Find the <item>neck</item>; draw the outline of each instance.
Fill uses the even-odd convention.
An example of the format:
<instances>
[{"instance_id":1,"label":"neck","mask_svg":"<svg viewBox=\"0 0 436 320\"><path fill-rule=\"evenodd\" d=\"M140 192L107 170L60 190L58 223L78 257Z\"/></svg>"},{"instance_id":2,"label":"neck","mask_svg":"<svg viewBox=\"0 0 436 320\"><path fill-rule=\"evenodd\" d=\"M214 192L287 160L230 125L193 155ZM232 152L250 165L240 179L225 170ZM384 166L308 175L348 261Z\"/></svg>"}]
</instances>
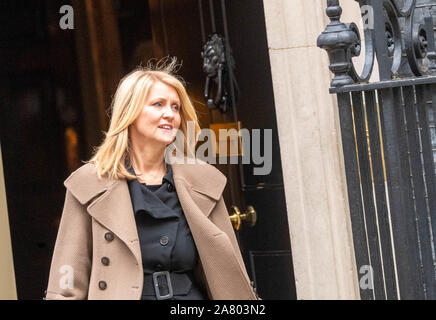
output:
<instances>
[{"instance_id":1,"label":"neck","mask_svg":"<svg viewBox=\"0 0 436 320\"><path fill-rule=\"evenodd\" d=\"M151 173L163 171L166 167L164 161L164 153L159 153L142 150L135 150L135 148L131 158L131 162L133 166L135 171L137 174L144 173Z\"/></svg>"},{"instance_id":2,"label":"neck","mask_svg":"<svg viewBox=\"0 0 436 320\"><path fill-rule=\"evenodd\" d=\"M153 146L145 143L141 143L136 140L138 139L132 139L132 152L131 156L130 161L133 166L136 173L151 173L164 171L166 167L164 161L165 147L161 146Z\"/></svg>"}]
</instances>

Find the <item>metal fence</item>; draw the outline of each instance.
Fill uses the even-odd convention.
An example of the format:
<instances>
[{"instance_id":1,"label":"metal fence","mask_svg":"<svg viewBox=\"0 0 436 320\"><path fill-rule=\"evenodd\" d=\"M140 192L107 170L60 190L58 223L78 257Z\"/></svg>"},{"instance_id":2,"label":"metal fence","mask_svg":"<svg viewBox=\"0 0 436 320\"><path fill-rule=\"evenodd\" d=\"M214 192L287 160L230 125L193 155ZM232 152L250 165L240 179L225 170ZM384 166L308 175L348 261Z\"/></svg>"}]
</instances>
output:
<instances>
[{"instance_id":1,"label":"metal fence","mask_svg":"<svg viewBox=\"0 0 436 320\"><path fill-rule=\"evenodd\" d=\"M359 275L361 299L436 299L436 268L435 247L436 225L436 180L435 175L436 147L435 117L436 105L436 61L435 42L436 0L357 0L362 10L362 23L365 31L361 35L356 23L340 23L341 11L339 0L328 0L326 12L331 21L318 39L318 46L326 50L330 59L330 70L335 74L329 92L337 94L341 132L356 261ZM364 56L365 64L360 75L355 69L352 57ZM376 60L378 64L380 81L369 83ZM361 50L363 42L364 37L365 50Z\"/></svg>"}]
</instances>

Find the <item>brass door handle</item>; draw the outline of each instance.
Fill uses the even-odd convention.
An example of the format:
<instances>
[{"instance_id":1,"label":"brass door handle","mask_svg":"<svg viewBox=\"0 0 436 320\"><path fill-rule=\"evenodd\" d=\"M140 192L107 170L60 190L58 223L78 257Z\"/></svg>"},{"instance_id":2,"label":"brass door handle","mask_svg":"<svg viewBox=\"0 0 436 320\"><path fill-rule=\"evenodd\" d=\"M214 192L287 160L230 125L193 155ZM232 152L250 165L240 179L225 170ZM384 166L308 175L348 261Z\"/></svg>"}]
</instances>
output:
<instances>
[{"instance_id":1,"label":"brass door handle","mask_svg":"<svg viewBox=\"0 0 436 320\"><path fill-rule=\"evenodd\" d=\"M234 228L234 229L238 231L241 227L242 222L246 223L249 227L253 227L256 223L257 219L257 214L253 206L247 206L247 210L243 213L242 214L237 206L232 206L231 209L230 219Z\"/></svg>"}]
</instances>

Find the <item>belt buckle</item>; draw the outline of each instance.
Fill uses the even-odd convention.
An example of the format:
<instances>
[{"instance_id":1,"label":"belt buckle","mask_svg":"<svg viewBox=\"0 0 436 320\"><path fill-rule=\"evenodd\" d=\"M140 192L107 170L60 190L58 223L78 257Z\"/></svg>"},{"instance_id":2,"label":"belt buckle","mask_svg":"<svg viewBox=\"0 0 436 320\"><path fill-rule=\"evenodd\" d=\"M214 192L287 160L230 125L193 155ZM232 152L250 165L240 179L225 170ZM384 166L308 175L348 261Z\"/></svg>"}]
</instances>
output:
<instances>
[{"instance_id":1,"label":"belt buckle","mask_svg":"<svg viewBox=\"0 0 436 320\"><path fill-rule=\"evenodd\" d=\"M171 282L170 273L167 271L161 271L157 272L154 272L152 275L155 292L157 300L162 300L171 299L173 296L173 290ZM168 294L166 295L161 295L160 292L158 281L158 277L165 275L168 287Z\"/></svg>"}]
</instances>

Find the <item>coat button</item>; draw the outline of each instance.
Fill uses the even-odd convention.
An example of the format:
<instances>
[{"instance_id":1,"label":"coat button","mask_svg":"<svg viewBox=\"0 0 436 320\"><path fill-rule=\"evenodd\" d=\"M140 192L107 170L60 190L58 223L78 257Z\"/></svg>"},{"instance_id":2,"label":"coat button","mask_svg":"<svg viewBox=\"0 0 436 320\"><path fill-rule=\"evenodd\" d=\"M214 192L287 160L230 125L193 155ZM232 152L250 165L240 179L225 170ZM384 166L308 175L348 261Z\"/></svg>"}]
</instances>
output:
<instances>
[{"instance_id":1,"label":"coat button","mask_svg":"<svg viewBox=\"0 0 436 320\"><path fill-rule=\"evenodd\" d=\"M107 287L107 283L104 281L99 281L98 285L100 290L105 290Z\"/></svg>"},{"instance_id":2,"label":"coat button","mask_svg":"<svg viewBox=\"0 0 436 320\"><path fill-rule=\"evenodd\" d=\"M108 266L110 262L109 258L107 257L102 257L101 259L101 263L106 266Z\"/></svg>"},{"instance_id":3,"label":"coat button","mask_svg":"<svg viewBox=\"0 0 436 320\"><path fill-rule=\"evenodd\" d=\"M162 246L166 246L168 244L169 240L168 236L163 236L162 238L161 236L160 243Z\"/></svg>"},{"instance_id":4,"label":"coat button","mask_svg":"<svg viewBox=\"0 0 436 320\"><path fill-rule=\"evenodd\" d=\"M169 192L173 192L174 190L174 186L170 183L168 183L167 189Z\"/></svg>"},{"instance_id":5,"label":"coat button","mask_svg":"<svg viewBox=\"0 0 436 320\"><path fill-rule=\"evenodd\" d=\"M105 236L104 236L107 241L109 242L113 240L114 238L114 237L113 233L109 232L105 233Z\"/></svg>"}]
</instances>

